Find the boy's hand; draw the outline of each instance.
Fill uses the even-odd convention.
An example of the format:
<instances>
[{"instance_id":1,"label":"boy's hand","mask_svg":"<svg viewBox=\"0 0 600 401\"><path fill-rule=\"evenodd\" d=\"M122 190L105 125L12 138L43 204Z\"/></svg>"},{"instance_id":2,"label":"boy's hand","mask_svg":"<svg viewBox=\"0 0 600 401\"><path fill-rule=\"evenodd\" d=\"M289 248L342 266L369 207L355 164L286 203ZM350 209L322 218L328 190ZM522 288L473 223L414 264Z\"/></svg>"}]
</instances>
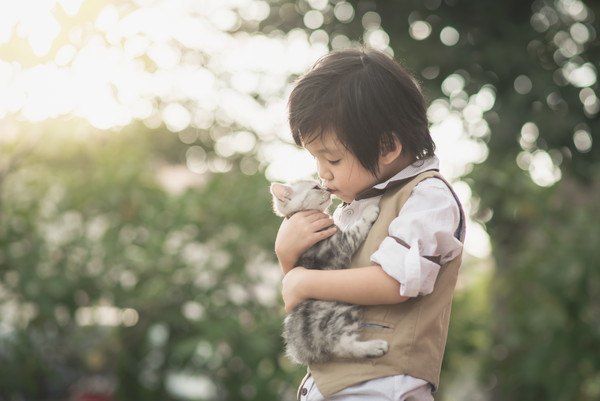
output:
<instances>
[{"instance_id":1,"label":"boy's hand","mask_svg":"<svg viewBox=\"0 0 600 401\"><path fill-rule=\"evenodd\" d=\"M297 212L288 219L284 219L278 232L275 242L275 250L276 254L284 273L289 272L303 253L316 243L335 234L336 230L332 218L327 214L314 210Z\"/></svg>"},{"instance_id":2,"label":"boy's hand","mask_svg":"<svg viewBox=\"0 0 600 401\"><path fill-rule=\"evenodd\" d=\"M299 303L307 299L303 289L304 280L307 278L308 269L299 266L290 270L284 277L282 281L282 296L284 303L286 313L291 313Z\"/></svg>"}]
</instances>

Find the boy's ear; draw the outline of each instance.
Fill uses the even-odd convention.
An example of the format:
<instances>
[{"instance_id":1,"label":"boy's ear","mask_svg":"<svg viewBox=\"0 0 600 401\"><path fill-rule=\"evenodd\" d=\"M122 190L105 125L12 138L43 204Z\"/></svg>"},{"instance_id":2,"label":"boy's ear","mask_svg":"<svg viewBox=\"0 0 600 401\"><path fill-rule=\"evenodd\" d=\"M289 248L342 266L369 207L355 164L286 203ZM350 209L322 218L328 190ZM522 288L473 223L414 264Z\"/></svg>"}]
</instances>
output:
<instances>
[{"instance_id":1,"label":"boy's ear","mask_svg":"<svg viewBox=\"0 0 600 401\"><path fill-rule=\"evenodd\" d=\"M380 156L380 161L385 164L389 164L393 162L401 155L402 149L402 145L397 137L394 134L393 138L394 142L394 148L392 149L386 149Z\"/></svg>"},{"instance_id":2,"label":"boy's ear","mask_svg":"<svg viewBox=\"0 0 600 401\"><path fill-rule=\"evenodd\" d=\"M270 190L273 196L274 196L279 200L283 202L287 201L285 200L290 200L290 197L292 193L292 188L289 186L279 183L272 183L270 187Z\"/></svg>"}]
</instances>

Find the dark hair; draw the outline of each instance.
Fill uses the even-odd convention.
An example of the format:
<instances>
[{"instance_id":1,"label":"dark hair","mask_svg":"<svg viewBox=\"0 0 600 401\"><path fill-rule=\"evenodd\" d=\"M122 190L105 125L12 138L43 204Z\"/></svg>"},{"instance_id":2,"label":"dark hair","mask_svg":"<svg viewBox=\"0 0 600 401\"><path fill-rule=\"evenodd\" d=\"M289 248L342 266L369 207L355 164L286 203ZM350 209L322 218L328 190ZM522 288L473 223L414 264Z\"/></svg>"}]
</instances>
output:
<instances>
[{"instance_id":1,"label":"dark hair","mask_svg":"<svg viewBox=\"0 0 600 401\"><path fill-rule=\"evenodd\" d=\"M435 146L429 132L426 111L426 105L419 87L411 75L399 64L386 54L375 50L359 50L353 49L329 53L317 61L311 69L297 80L288 101L289 121L294 141L301 146L327 133L334 133L343 145L356 156L363 166L374 174L378 172L378 159L381 154L394 149L394 137L398 138L403 147L403 152L407 152L419 160L434 155Z\"/></svg>"}]
</instances>

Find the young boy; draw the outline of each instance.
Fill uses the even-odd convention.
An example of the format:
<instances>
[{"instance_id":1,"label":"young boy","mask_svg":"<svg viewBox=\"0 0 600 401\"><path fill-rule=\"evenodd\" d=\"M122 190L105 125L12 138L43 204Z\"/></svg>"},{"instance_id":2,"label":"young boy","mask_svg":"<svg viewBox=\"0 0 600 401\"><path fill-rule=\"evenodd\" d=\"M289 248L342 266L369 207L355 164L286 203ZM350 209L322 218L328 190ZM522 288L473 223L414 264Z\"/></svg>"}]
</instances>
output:
<instances>
[{"instance_id":1,"label":"young boy","mask_svg":"<svg viewBox=\"0 0 600 401\"><path fill-rule=\"evenodd\" d=\"M432 394L437 388L447 334L452 296L460 264L464 234L464 215L454 192L438 173L438 161L434 153L435 146L429 133L424 99L415 81L402 67L384 53L371 50L347 50L332 53L322 58L296 84L289 98L289 122L295 142L309 151L315 159L319 176L324 186L344 202L335 212L333 220L327 215L316 211L300 212L283 221L276 239L275 250L284 274L282 293L287 312L306 299L332 300L364 305L364 338L383 338L389 343L389 351L382 357L362 360L340 360L310 365L308 374L298 391L300 400L433 400ZM309 270L295 264L299 256L312 245L334 233L333 221L342 229L360 218L362 210L372 202L379 202L380 214L366 240L353 257L350 269L334 270Z\"/></svg>"}]
</instances>

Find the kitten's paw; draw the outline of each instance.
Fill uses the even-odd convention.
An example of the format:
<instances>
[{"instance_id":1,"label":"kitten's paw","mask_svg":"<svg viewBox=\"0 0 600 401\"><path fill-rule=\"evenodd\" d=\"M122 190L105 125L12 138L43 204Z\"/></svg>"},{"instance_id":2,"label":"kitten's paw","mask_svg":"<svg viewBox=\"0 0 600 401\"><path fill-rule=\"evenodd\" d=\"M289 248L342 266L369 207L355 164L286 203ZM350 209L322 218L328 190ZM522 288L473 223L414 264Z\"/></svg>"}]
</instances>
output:
<instances>
[{"instance_id":1,"label":"kitten's paw","mask_svg":"<svg viewBox=\"0 0 600 401\"><path fill-rule=\"evenodd\" d=\"M387 353L388 349L388 342L384 340L380 340L371 340L367 342L368 345L365 350L366 352L366 357L379 357Z\"/></svg>"},{"instance_id":2,"label":"kitten's paw","mask_svg":"<svg viewBox=\"0 0 600 401\"><path fill-rule=\"evenodd\" d=\"M379 209L378 205L373 204L366 207L363 213L363 219L368 222L371 223L375 222L379 214Z\"/></svg>"}]
</instances>

